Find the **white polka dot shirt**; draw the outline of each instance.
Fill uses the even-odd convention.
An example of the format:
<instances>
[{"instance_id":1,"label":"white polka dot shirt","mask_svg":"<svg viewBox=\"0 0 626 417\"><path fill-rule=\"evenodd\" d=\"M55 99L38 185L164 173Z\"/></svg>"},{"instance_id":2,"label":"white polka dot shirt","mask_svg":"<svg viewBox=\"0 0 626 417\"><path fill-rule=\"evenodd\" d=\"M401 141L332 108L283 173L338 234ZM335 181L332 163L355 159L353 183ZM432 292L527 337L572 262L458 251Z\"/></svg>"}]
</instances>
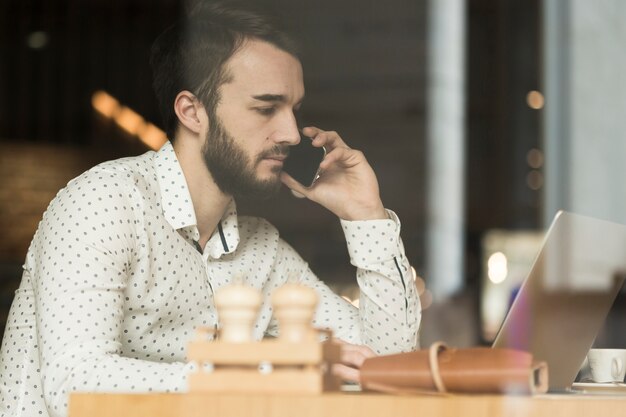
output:
<instances>
[{"instance_id":1,"label":"white polka dot shirt","mask_svg":"<svg viewBox=\"0 0 626 417\"><path fill-rule=\"evenodd\" d=\"M103 163L71 181L53 200L44 215L28 251L21 282L10 311L0 353L0 416L65 416L70 391L110 392L178 392L186 389L186 376L196 365L186 362L186 347L196 328L220 326L212 293L236 278L262 291L266 298L254 327L254 339L279 333L269 302L269 294L288 280L297 280L316 289L320 297L314 324L351 343L367 344L380 354L415 349L421 309L399 235L400 223L391 211L389 220L342 222L352 263L357 269L357 280L361 290L360 309L353 307L320 282L296 252L279 237L277 230L263 219L238 216L233 201L203 251L198 251L196 219L187 184L170 142L159 151Z\"/></svg>"}]
</instances>

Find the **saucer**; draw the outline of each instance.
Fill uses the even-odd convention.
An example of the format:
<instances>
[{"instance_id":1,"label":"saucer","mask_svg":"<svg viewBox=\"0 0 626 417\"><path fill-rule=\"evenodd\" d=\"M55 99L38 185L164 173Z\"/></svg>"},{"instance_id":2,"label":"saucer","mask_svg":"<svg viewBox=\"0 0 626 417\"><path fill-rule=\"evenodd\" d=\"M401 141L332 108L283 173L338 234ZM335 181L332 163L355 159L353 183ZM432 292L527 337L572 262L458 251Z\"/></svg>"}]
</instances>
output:
<instances>
[{"instance_id":1,"label":"saucer","mask_svg":"<svg viewBox=\"0 0 626 417\"><path fill-rule=\"evenodd\" d=\"M584 393L605 394L609 395L613 394L626 395L626 383L605 383L583 382L576 382L572 384L572 391Z\"/></svg>"}]
</instances>

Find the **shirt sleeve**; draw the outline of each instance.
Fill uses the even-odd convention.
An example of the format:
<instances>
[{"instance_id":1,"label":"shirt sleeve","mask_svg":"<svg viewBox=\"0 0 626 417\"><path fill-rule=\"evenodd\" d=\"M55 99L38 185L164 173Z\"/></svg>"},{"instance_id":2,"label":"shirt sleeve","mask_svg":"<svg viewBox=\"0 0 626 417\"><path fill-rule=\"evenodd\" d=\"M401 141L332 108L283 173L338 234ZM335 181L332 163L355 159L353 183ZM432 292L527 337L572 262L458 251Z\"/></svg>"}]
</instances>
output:
<instances>
[{"instance_id":1,"label":"shirt sleeve","mask_svg":"<svg viewBox=\"0 0 626 417\"><path fill-rule=\"evenodd\" d=\"M342 221L352 265L357 266L357 281L360 288L359 309L334 292L318 279L308 266L290 246L282 242L277 259L281 266L278 276L299 276L301 282L315 289L320 297L314 321L316 327L332 330L335 337L351 343L367 345L379 354L394 353L413 350L418 347L418 332L421 316L420 303L400 236L400 223L395 213L389 212L390 220L356 221ZM277 333L276 324L273 320L269 328L271 335Z\"/></svg>"},{"instance_id":2,"label":"shirt sleeve","mask_svg":"<svg viewBox=\"0 0 626 417\"><path fill-rule=\"evenodd\" d=\"M186 375L194 368L192 364L155 362L122 357L122 351L125 292L135 256L139 250L136 240L142 224L135 212L142 210L141 199L133 195L132 186L114 187L110 184L126 181L117 174L90 172L62 190L48 208L31 245L26 266L26 274L32 282L36 307L36 320L44 398L51 416L64 416L67 412L68 393L74 391L139 392L161 391L171 392L183 389L186 385Z\"/></svg>"},{"instance_id":3,"label":"shirt sleeve","mask_svg":"<svg viewBox=\"0 0 626 417\"><path fill-rule=\"evenodd\" d=\"M409 263L405 255L404 247L400 235L400 221L394 212L387 210L390 219L361 221L352 221L340 220L345 235L351 262L357 269L357 281L360 288L359 313L360 323L360 340L378 353L382 354L413 350L418 347L418 333L421 316L421 307Z\"/></svg>"}]
</instances>

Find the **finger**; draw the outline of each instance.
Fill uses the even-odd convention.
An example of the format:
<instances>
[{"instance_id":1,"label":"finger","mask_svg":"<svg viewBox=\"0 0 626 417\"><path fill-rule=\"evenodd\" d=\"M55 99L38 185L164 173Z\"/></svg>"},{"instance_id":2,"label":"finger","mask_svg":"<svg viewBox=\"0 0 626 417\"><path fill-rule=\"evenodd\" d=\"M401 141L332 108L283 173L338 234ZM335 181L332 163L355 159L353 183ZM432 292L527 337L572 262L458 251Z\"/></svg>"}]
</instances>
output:
<instances>
[{"instance_id":1,"label":"finger","mask_svg":"<svg viewBox=\"0 0 626 417\"><path fill-rule=\"evenodd\" d=\"M375 352L372 349L365 345L357 345L346 342L339 339L334 339L335 342L341 346L341 350L340 359L342 363L356 367L360 367L366 359L372 357L376 356Z\"/></svg>"},{"instance_id":2,"label":"finger","mask_svg":"<svg viewBox=\"0 0 626 417\"><path fill-rule=\"evenodd\" d=\"M352 366L358 368L360 368L365 360L376 355L371 349L366 346L347 345L347 346L342 347L342 350L340 358L343 364Z\"/></svg>"},{"instance_id":3,"label":"finger","mask_svg":"<svg viewBox=\"0 0 626 417\"><path fill-rule=\"evenodd\" d=\"M340 378L341 380L351 382L355 382L360 383L360 374L359 370L340 364L333 364L331 368L331 372L336 376Z\"/></svg>"},{"instance_id":4,"label":"finger","mask_svg":"<svg viewBox=\"0 0 626 417\"><path fill-rule=\"evenodd\" d=\"M314 126L303 127L302 132L303 134L311 138L315 138L318 134L323 132L325 131L321 129Z\"/></svg>"},{"instance_id":5,"label":"finger","mask_svg":"<svg viewBox=\"0 0 626 417\"><path fill-rule=\"evenodd\" d=\"M358 163L361 156L362 152L347 148L342 147L336 148L328 152L320 164L320 169L325 170L329 168L335 164L340 164L345 167L350 167L354 166Z\"/></svg>"},{"instance_id":6,"label":"finger","mask_svg":"<svg viewBox=\"0 0 626 417\"><path fill-rule=\"evenodd\" d=\"M333 131L325 131L316 127L307 127L302 129L303 133L313 139L313 145L317 147L323 146L330 150L339 147L348 147L337 132Z\"/></svg>"}]
</instances>

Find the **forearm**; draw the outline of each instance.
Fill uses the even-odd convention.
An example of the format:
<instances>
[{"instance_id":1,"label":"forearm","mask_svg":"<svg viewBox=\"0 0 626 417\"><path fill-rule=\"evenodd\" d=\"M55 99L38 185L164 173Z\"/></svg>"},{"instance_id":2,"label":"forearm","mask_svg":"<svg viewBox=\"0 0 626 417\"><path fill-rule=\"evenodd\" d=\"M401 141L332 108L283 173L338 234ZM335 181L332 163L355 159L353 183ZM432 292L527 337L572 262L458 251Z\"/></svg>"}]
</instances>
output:
<instances>
[{"instance_id":1,"label":"forearm","mask_svg":"<svg viewBox=\"0 0 626 417\"><path fill-rule=\"evenodd\" d=\"M54 358L47 367L42 367L42 376L44 391L44 396L49 409L54 416L65 416L67 412L67 404L70 392L132 392L136 393L149 392L178 392L186 389L186 375L194 369L194 365L177 362L173 363L155 362L124 357L107 352L107 342L93 342L80 345L66 351Z\"/></svg>"},{"instance_id":2,"label":"forearm","mask_svg":"<svg viewBox=\"0 0 626 417\"><path fill-rule=\"evenodd\" d=\"M418 345L417 337L421 315L419 300L416 293L414 284L409 271L404 270L406 262L395 259L388 261L374 269L359 269L357 275L360 288L359 318L361 323L362 341L376 352L380 354L414 350ZM398 285L397 277L400 277L401 285ZM399 269L403 270L401 275Z\"/></svg>"},{"instance_id":3,"label":"forearm","mask_svg":"<svg viewBox=\"0 0 626 417\"><path fill-rule=\"evenodd\" d=\"M320 297L313 324L317 327L332 330L334 336L352 344L367 344L378 353L387 353L411 350L417 347L417 336L421 314L419 300L399 235L399 222L393 213L389 212L391 217L387 220L361 221L353 222L342 221L352 264L357 267L357 280L361 289L360 308L358 309L336 294L309 269L307 265L289 245L281 242L277 256L275 273L277 277L299 277L299 281L315 289ZM273 281L267 284L277 289L282 283ZM276 335L275 323L268 330L270 334Z\"/></svg>"},{"instance_id":4,"label":"forearm","mask_svg":"<svg viewBox=\"0 0 626 417\"><path fill-rule=\"evenodd\" d=\"M378 353L389 353L416 349L418 345L417 335L421 316L419 300L412 276L409 263L404 254L404 249L399 235L400 225L395 213L389 212L391 219L361 222L341 222L345 232L352 265L357 267L357 279L360 289L359 316L360 320L361 340Z\"/></svg>"}]
</instances>

